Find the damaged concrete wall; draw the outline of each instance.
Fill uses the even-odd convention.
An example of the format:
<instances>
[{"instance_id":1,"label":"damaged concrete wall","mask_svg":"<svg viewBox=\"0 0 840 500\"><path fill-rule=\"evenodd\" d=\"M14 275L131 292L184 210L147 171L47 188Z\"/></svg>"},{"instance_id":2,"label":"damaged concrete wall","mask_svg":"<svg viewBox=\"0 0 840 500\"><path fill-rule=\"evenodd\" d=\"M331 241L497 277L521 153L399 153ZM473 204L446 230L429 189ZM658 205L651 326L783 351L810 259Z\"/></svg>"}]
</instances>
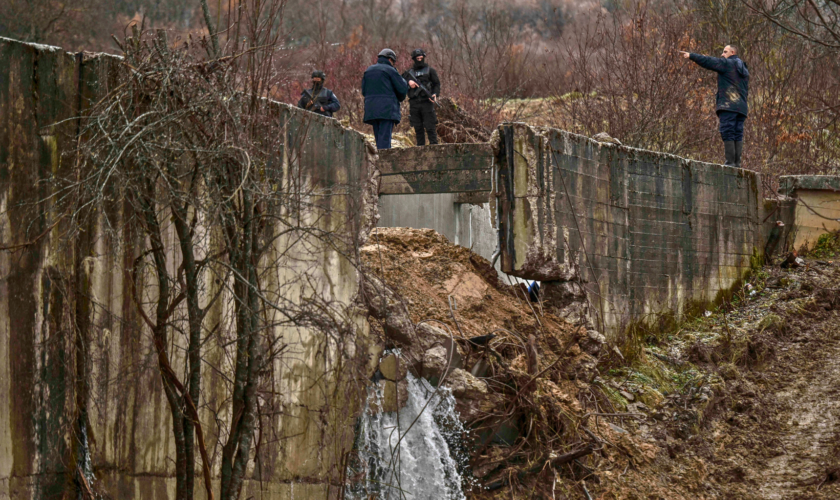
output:
<instances>
[{"instance_id":1,"label":"damaged concrete wall","mask_svg":"<svg viewBox=\"0 0 840 500\"><path fill-rule=\"evenodd\" d=\"M690 305L712 301L746 274L762 246L759 215L761 207L759 176L756 172L686 160L678 157L606 143L554 129L536 128L521 124L502 124L497 144L504 161L501 172L503 242L502 271L524 278L565 283L583 282L591 305L590 317L610 334L615 334L636 319L651 322L682 315Z\"/></svg>"},{"instance_id":2,"label":"damaged concrete wall","mask_svg":"<svg viewBox=\"0 0 840 500\"><path fill-rule=\"evenodd\" d=\"M482 257L490 259L497 246L498 237L492 219L494 215L488 202L492 183L490 178L495 155L490 145L486 143L474 144L445 144L416 148L393 149L379 152L377 166L381 172L380 199L379 208L381 217L379 227L405 227L434 229L456 244L469 248ZM499 262L495 266L503 279L509 279L501 270Z\"/></svg>"},{"instance_id":3,"label":"damaged concrete wall","mask_svg":"<svg viewBox=\"0 0 840 500\"><path fill-rule=\"evenodd\" d=\"M24 499L75 498L74 479L81 443L77 424L85 412L93 470L99 487L114 498L165 499L174 497L174 450L170 414L162 388L150 335L137 315L124 276L146 242L124 233L123 226L104 227L103 217L96 218L71 241L66 240L58 215L35 203L54 194L54 174L73 169L79 112L108 91L120 69L116 57L71 55L59 49L0 39L0 246L0 332L0 498ZM278 293L319 293L332 299L341 314L355 324L352 333L336 340L304 328L276 331L288 346L271 370L274 395L262 400L269 412L262 420L258 455L249 471L242 497L325 498L336 493L344 453L352 447L354 414L362 402L372 354L363 313L356 305L360 282L352 255L377 220L373 153L360 134L340 127L337 121L278 104L278 117L285 125L285 146L273 168L300 174L305 183L327 192L312 217L317 228L339 235L329 246L312 241L305 251L278 237L272 252L287 259L288 267L264 270ZM218 452L230 411L224 390L233 353L224 333L208 337L201 415L210 453ZM283 289L284 280L298 265L310 266L320 289ZM223 325L231 320L229 301L218 300L205 321ZM125 217L125 207L118 193L108 205L96 208L112 221ZM173 228L164 234L173 271L179 260ZM204 228L204 253L213 249L214 228ZM183 355L173 355L176 372L183 373ZM173 353L184 347L185 340L175 335Z\"/></svg>"},{"instance_id":4,"label":"damaged concrete wall","mask_svg":"<svg viewBox=\"0 0 840 500\"><path fill-rule=\"evenodd\" d=\"M794 228L791 239L788 243L797 251L806 251L813 248L821 235L827 232L833 232L840 231L840 176L798 175L800 176L780 176L780 193L795 199L795 206L793 210Z\"/></svg>"}]
</instances>

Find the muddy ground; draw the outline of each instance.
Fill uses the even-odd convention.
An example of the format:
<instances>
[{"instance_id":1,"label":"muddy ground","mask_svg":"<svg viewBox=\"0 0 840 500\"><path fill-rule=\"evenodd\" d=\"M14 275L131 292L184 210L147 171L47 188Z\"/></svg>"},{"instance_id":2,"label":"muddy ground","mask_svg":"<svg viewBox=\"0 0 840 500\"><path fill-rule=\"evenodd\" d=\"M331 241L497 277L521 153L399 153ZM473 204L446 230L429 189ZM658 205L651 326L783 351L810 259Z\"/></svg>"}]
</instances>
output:
<instances>
[{"instance_id":1,"label":"muddy ground","mask_svg":"<svg viewBox=\"0 0 840 500\"><path fill-rule=\"evenodd\" d=\"M693 399L683 390L653 415L664 420L642 428L669 456L649 472L668 474L667 479L677 485L689 474L687 498L799 499L840 499L840 350L840 263L807 259L806 267L787 270L766 266L734 297L732 307L719 308L713 316L684 325L678 332L660 342L659 350L694 366L698 378L710 376L722 378L696 427L679 425L679 419L692 416ZM635 498L624 491L625 498Z\"/></svg>"},{"instance_id":2,"label":"muddy ground","mask_svg":"<svg viewBox=\"0 0 840 500\"><path fill-rule=\"evenodd\" d=\"M473 435L472 485L468 498L635 499L840 499L840 262L807 259L806 267L784 270L772 265L758 271L727 301L670 332L635 331L631 359L621 359L609 345L598 345L582 324L571 324L551 314L549 304L530 303L520 288L500 282L486 261L429 230L379 229L361 251L369 273L379 276L401 295L413 323L431 320L446 323L459 337L473 337L496 331L499 336L491 342L491 368L483 378L499 411L469 412L474 435L500 428L500 419L518 429L512 442L482 442ZM469 354L464 370L471 370L480 356ZM571 453L583 454L568 461Z\"/></svg>"}]
</instances>

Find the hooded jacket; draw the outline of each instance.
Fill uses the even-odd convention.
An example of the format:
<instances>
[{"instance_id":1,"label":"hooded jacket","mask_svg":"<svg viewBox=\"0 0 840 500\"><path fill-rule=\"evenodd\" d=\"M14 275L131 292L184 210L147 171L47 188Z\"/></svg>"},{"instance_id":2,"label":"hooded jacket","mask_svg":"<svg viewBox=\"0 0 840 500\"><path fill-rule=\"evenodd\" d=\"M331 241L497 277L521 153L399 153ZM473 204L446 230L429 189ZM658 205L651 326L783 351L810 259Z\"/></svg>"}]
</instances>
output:
<instances>
[{"instance_id":1,"label":"hooded jacket","mask_svg":"<svg viewBox=\"0 0 840 500\"><path fill-rule=\"evenodd\" d=\"M700 66L718 73L718 88L716 100L716 114L724 111L735 112L747 116L748 112L748 103L749 73L747 65L736 55L726 58L720 58L705 56L699 54L691 53L689 58Z\"/></svg>"},{"instance_id":2,"label":"hooded jacket","mask_svg":"<svg viewBox=\"0 0 840 500\"><path fill-rule=\"evenodd\" d=\"M388 120L396 122L401 121L400 105L399 103L405 99L408 91L408 85L386 57L379 57L377 63L369 67L365 70L361 85L361 92L365 99L365 106L364 123L370 123L374 120Z\"/></svg>"}]
</instances>

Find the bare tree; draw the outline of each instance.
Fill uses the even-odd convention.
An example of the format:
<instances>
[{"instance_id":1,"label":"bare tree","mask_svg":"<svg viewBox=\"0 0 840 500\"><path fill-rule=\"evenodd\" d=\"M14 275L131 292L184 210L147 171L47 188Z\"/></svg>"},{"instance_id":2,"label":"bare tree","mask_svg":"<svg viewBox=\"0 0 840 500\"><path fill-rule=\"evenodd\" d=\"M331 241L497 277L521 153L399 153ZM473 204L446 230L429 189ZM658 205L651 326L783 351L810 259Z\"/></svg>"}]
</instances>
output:
<instances>
[{"instance_id":1,"label":"bare tree","mask_svg":"<svg viewBox=\"0 0 840 500\"><path fill-rule=\"evenodd\" d=\"M760 14L778 27L834 52L835 54L840 53L840 3L836 0L741 0L748 8Z\"/></svg>"},{"instance_id":2,"label":"bare tree","mask_svg":"<svg viewBox=\"0 0 840 500\"><path fill-rule=\"evenodd\" d=\"M659 14L642 2L635 7L610 13L598 13L592 24L578 27L574 39L558 56L557 66L568 68L572 73L573 89L557 96L552 102L557 111L555 124L565 129L589 135L604 131L634 146L681 154L694 150L700 144L705 144L714 138L713 112L708 109L707 90L695 84L696 75L682 69L682 63L674 54L687 41L686 37L692 18L682 13Z\"/></svg>"},{"instance_id":3,"label":"bare tree","mask_svg":"<svg viewBox=\"0 0 840 500\"><path fill-rule=\"evenodd\" d=\"M310 328L323 333L336 346L352 326L346 307L325 291L318 254L327 248L352 258L354 242L345 228L337 227L323 200L347 190L341 186L324 187L308 180L295 156L307 135L306 126L291 135L278 104L268 99L279 77L273 63L282 34L283 0L241 3L223 46L211 27L208 38L179 40L170 44L164 31L148 33L135 25L132 34L120 42L125 55L115 87L89 110L82 124L78 168L72 177L57 180L59 194L79 227L113 197L124 198L125 221L106 220L114 240L129 248L141 244L127 273L136 311L151 336L163 390L169 406L175 449L176 499L193 499L198 480L209 498L238 499L260 438L260 412L280 406L271 382L278 376L276 362L286 347L283 331ZM224 374L224 400L212 402L206 392L206 370ZM221 351L228 367L208 365L205 355L209 348ZM228 320L210 325L207 314L220 308L231 312ZM221 471L221 488L215 493L211 480L214 466ZM210 437L203 413L213 415Z\"/></svg>"}]
</instances>

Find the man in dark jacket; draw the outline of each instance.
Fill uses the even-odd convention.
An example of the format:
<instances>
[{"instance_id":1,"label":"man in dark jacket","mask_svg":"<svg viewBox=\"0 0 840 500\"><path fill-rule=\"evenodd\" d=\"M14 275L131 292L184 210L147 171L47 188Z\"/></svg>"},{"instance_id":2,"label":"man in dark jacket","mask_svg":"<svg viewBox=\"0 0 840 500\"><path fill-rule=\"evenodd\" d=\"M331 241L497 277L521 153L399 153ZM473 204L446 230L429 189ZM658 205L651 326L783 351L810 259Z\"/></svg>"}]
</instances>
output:
<instances>
[{"instance_id":1,"label":"man in dark jacket","mask_svg":"<svg viewBox=\"0 0 840 500\"><path fill-rule=\"evenodd\" d=\"M700 66L718 73L718 88L716 100L716 112L719 118L721 138L724 142L726 165L740 167L743 142L743 129L748 111L748 105L747 101L749 84L749 72L746 64L737 56L737 47L728 44L724 49L722 57L718 58L680 51L684 58L688 58Z\"/></svg>"},{"instance_id":2,"label":"man in dark jacket","mask_svg":"<svg viewBox=\"0 0 840 500\"><path fill-rule=\"evenodd\" d=\"M386 48L379 53L377 63L370 66L365 70L361 86L361 90L365 100L365 107L364 122L373 126L377 149L391 149L391 137L394 125L401 120L400 102L404 100L408 91L408 85L394 67L397 57L394 51Z\"/></svg>"},{"instance_id":3,"label":"man in dark jacket","mask_svg":"<svg viewBox=\"0 0 840 500\"><path fill-rule=\"evenodd\" d=\"M311 74L312 82L312 88L304 90L298 103L298 107L326 116L330 117L340 109L340 104L337 98L332 91L323 86L326 79L325 72L317 70Z\"/></svg>"},{"instance_id":4,"label":"man in dark jacket","mask_svg":"<svg viewBox=\"0 0 840 500\"><path fill-rule=\"evenodd\" d=\"M410 87L408 94L410 109L410 122L416 133L416 146L425 146L425 135L428 134L430 144L438 144L436 129L437 121L435 107L435 102L440 90L440 81L436 71L426 63L426 53L419 48L412 51L413 66L402 75Z\"/></svg>"}]
</instances>

